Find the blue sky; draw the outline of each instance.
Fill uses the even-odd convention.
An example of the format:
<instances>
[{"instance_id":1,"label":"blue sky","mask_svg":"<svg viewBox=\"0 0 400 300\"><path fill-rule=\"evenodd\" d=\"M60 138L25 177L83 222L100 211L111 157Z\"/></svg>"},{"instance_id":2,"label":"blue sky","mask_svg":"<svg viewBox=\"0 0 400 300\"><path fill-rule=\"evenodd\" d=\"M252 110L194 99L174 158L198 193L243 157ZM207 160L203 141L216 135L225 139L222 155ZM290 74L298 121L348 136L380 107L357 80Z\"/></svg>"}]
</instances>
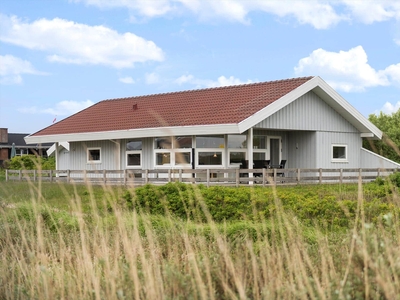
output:
<instances>
[{"instance_id":1,"label":"blue sky","mask_svg":"<svg viewBox=\"0 0 400 300\"><path fill-rule=\"evenodd\" d=\"M333 1L215 0L112 0L2 0L0 4L0 127L5 127L14 133L33 133L99 101L106 99L282 79L312 75L319 75L365 116L378 112L391 113L400 108L400 1L337 0Z\"/></svg>"}]
</instances>

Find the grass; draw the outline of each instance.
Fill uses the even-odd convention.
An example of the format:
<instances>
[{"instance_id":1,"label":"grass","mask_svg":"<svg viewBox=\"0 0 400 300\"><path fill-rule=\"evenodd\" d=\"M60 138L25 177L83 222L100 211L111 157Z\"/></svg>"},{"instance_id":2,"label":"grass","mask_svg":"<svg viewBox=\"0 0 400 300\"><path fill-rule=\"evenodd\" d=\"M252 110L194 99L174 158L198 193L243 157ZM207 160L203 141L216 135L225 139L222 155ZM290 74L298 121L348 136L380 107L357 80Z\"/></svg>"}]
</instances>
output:
<instances>
[{"instance_id":1,"label":"grass","mask_svg":"<svg viewBox=\"0 0 400 300\"><path fill-rule=\"evenodd\" d=\"M400 224L398 210L386 213L370 222L366 218L365 203L379 198L399 208L397 189L391 188L382 199L382 191L373 185L338 185L266 188L253 189L254 197L273 194L274 208L268 216L257 214L258 218L243 218L226 222L215 222L199 188L194 187L195 201L199 203L201 215L206 217L206 222L179 219L168 211L161 215L147 214L140 209L127 209L122 200L127 191L121 187L74 185L47 183L2 182L0 186L0 291L0 299L400 299ZM327 229L309 219L306 223L295 210L284 210L285 196L290 194L319 199L328 194L338 200L355 201L356 211L345 230Z\"/></svg>"}]
</instances>

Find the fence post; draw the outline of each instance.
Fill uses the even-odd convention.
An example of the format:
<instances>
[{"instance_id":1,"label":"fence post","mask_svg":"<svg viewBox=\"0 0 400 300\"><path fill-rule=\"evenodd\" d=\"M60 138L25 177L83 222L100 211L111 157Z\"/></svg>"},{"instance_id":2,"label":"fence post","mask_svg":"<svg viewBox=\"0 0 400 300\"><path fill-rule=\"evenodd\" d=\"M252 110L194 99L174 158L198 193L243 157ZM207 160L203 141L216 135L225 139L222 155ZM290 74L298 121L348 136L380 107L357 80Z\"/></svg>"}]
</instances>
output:
<instances>
[{"instance_id":1,"label":"fence post","mask_svg":"<svg viewBox=\"0 0 400 300\"><path fill-rule=\"evenodd\" d=\"M107 175L106 177L106 171L107 170L103 169L103 180L105 184L107 180L106 179Z\"/></svg>"},{"instance_id":2,"label":"fence post","mask_svg":"<svg viewBox=\"0 0 400 300\"><path fill-rule=\"evenodd\" d=\"M380 168L378 168L377 177L380 177Z\"/></svg>"},{"instance_id":3,"label":"fence post","mask_svg":"<svg viewBox=\"0 0 400 300\"><path fill-rule=\"evenodd\" d=\"M18 174L20 175L18 175L19 181L22 181L22 170L19 170Z\"/></svg>"},{"instance_id":4,"label":"fence post","mask_svg":"<svg viewBox=\"0 0 400 300\"><path fill-rule=\"evenodd\" d=\"M210 171L208 168L207 170L206 176L207 180L207 187L211 186L210 185Z\"/></svg>"},{"instance_id":5,"label":"fence post","mask_svg":"<svg viewBox=\"0 0 400 300\"><path fill-rule=\"evenodd\" d=\"M171 169L168 169L168 182L171 182Z\"/></svg>"},{"instance_id":6,"label":"fence post","mask_svg":"<svg viewBox=\"0 0 400 300\"><path fill-rule=\"evenodd\" d=\"M322 168L319 168L319 184L323 183L322 182Z\"/></svg>"},{"instance_id":7,"label":"fence post","mask_svg":"<svg viewBox=\"0 0 400 300\"><path fill-rule=\"evenodd\" d=\"M299 167L297 170L297 182L300 183L300 177L301 175Z\"/></svg>"},{"instance_id":8,"label":"fence post","mask_svg":"<svg viewBox=\"0 0 400 300\"><path fill-rule=\"evenodd\" d=\"M359 177L358 175L359 179L359 183L361 181L362 183L362 170L360 167L359 172Z\"/></svg>"},{"instance_id":9,"label":"fence post","mask_svg":"<svg viewBox=\"0 0 400 300\"><path fill-rule=\"evenodd\" d=\"M145 184L147 184L149 180L148 175L148 169L146 169L145 172Z\"/></svg>"},{"instance_id":10,"label":"fence post","mask_svg":"<svg viewBox=\"0 0 400 300\"><path fill-rule=\"evenodd\" d=\"M8 182L9 178L9 176L8 171L10 170L6 169L6 182Z\"/></svg>"},{"instance_id":11,"label":"fence post","mask_svg":"<svg viewBox=\"0 0 400 300\"><path fill-rule=\"evenodd\" d=\"M182 169L179 169L179 182L182 182Z\"/></svg>"},{"instance_id":12,"label":"fence post","mask_svg":"<svg viewBox=\"0 0 400 300\"><path fill-rule=\"evenodd\" d=\"M236 183L236 187L239 187L240 181L240 171L238 167L235 171Z\"/></svg>"},{"instance_id":13,"label":"fence post","mask_svg":"<svg viewBox=\"0 0 400 300\"><path fill-rule=\"evenodd\" d=\"M263 183L262 184L264 188L265 186L265 184L267 179L266 172L266 168L263 168L262 171L262 179Z\"/></svg>"},{"instance_id":14,"label":"fence post","mask_svg":"<svg viewBox=\"0 0 400 300\"><path fill-rule=\"evenodd\" d=\"M124 174L123 172L124 180L124 185L128 184L127 183L127 169L124 169Z\"/></svg>"},{"instance_id":15,"label":"fence post","mask_svg":"<svg viewBox=\"0 0 400 300\"><path fill-rule=\"evenodd\" d=\"M67 182L70 183L70 171L68 168L67 173Z\"/></svg>"},{"instance_id":16,"label":"fence post","mask_svg":"<svg viewBox=\"0 0 400 300\"><path fill-rule=\"evenodd\" d=\"M36 182L37 170L32 170L34 171L33 176L33 181Z\"/></svg>"},{"instance_id":17,"label":"fence post","mask_svg":"<svg viewBox=\"0 0 400 300\"><path fill-rule=\"evenodd\" d=\"M343 182L343 170L341 167L340 172L340 184L344 183Z\"/></svg>"},{"instance_id":18,"label":"fence post","mask_svg":"<svg viewBox=\"0 0 400 300\"><path fill-rule=\"evenodd\" d=\"M276 184L277 170L278 169L274 168L274 175L273 173L274 179L274 183Z\"/></svg>"},{"instance_id":19,"label":"fence post","mask_svg":"<svg viewBox=\"0 0 400 300\"><path fill-rule=\"evenodd\" d=\"M53 170L50 170L49 177L50 175L50 182L53 182Z\"/></svg>"}]
</instances>

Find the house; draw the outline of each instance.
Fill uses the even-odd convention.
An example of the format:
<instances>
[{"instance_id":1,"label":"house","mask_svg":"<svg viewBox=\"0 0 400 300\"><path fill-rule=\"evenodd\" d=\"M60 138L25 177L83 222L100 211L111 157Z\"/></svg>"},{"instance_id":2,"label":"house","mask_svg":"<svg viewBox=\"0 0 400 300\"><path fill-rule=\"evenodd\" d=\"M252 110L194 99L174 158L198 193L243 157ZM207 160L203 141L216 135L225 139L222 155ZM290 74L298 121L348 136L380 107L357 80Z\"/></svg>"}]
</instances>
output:
<instances>
[{"instance_id":1,"label":"house","mask_svg":"<svg viewBox=\"0 0 400 300\"><path fill-rule=\"evenodd\" d=\"M2 166L4 161L11 158L13 144L15 149L15 155L20 156L30 154L34 154L44 157L48 156L46 152L50 147L53 143L44 143L32 145L28 145L23 138L30 134L20 133L8 133L8 128L0 128L0 167Z\"/></svg>"},{"instance_id":2,"label":"house","mask_svg":"<svg viewBox=\"0 0 400 300\"><path fill-rule=\"evenodd\" d=\"M381 139L383 133L370 122L324 81L318 76L230 86L107 100L102 101L63 120L26 137L27 144L55 143L52 149L56 156L57 170L95 170L152 169L207 168L238 168L247 160L249 169L254 168L251 162L268 160L274 166L286 159L286 168L398 168L400 165L362 148L362 138Z\"/></svg>"}]
</instances>

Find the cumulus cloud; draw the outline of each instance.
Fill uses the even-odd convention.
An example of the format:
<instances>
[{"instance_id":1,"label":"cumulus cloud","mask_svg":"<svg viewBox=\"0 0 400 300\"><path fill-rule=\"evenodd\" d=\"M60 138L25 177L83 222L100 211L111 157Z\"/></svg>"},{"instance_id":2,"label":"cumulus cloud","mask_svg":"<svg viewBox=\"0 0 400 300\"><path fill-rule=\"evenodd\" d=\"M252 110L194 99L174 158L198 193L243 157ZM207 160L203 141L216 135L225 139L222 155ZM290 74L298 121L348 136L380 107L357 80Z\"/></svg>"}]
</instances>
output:
<instances>
[{"instance_id":1,"label":"cumulus cloud","mask_svg":"<svg viewBox=\"0 0 400 300\"><path fill-rule=\"evenodd\" d=\"M368 64L368 57L362 46L358 46L347 51L332 52L321 49L314 50L309 56L299 60L298 65L294 68L296 75L318 75L324 78L333 88L347 92L362 91L369 87L382 86L387 86L399 82L400 76L400 64L388 66L385 70L376 70Z\"/></svg>"},{"instance_id":2,"label":"cumulus cloud","mask_svg":"<svg viewBox=\"0 0 400 300\"><path fill-rule=\"evenodd\" d=\"M71 115L90 106L94 104L95 103L90 100L85 100L87 101L80 101L82 102L74 101L63 101L56 103L55 107L47 108L39 108L35 106L31 107L28 107L19 109L20 112L30 114L48 114L60 116L64 116Z\"/></svg>"},{"instance_id":3,"label":"cumulus cloud","mask_svg":"<svg viewBox=\"0 0 400 300\"><path fill-rule=\"evenodd\" d=\"M37 71L32 65L29 61L10 55L0 55L0 84L21 84L23 80L21 75L24 74L44 75L47 73Z\"/></svg>"},{"instance_id":4,"label":"cumulus cloud","mask_svg":"<svg viewBox=\"0 0 400 300\"><path fill-rule=\"evenodd\" d=\"M243 81L233 76L228 77L228 78L224 76L220 76L217 80L201 79L196 78L192 75L191 74L187 75L183 75L175 80L174 82L180 85L185 84L191 84L196 86L196 88L203 88L218 87L236 85L248 83L252 83L253 81L251 80Z\"/></svg>"},{"instance_id":5,"label":"cumulus cloud","mask_svg":"<svg viewBox=\"0 0 400 300\"><path fill-rule=\"evenodd\" d=\"M130 84L131 84L135 83L134 79L131 77L122 77L124 78L119 78L119 81L123 83Z\"/></svg>"},{"instance_id":6,"label":"cumulus cloud","mask_svg":"<svg viewBox=\"0 0 400 300\"><path fill-rule=\"evenodd\" d=\"M386 102L380 110L374 113L378 115L381 112L385 114L392 114L396 112L400 109L400 101L396 102L398 103L393 104L389 102Z\"/></svg>"},{"instance_id":7,"label":"cumulus cloud","mask_svg":"<svg viewBox=\"0 0 400 300\"><path fill-rule=\"evenodd\" d=\"M155 1L141 0L115 0L111 1L105 0L72 0L75 2L82 2L88 5L93 5L103 8L112 8L121 7L129 9L134 20L136 16L148 18L156 17L173 14L182 14L188 10L203 20L214 19L224 19L229 21L246 23L250 23L249 16L250 13L259 11L274 15L282 18L287 17L294 18L299 24L308 24L318 29L326 29L344 20L349 21L355 21L369 24L375 22L380 22L395 18L400 20L400 6L398 1L388 0L373 1L371 0L357 1L351 0L315 0L301 1L283 0L277 1L255 0L162 0Z\"/></svg>"},{"instance_id":8,"label":"cumulus cloud","mask_svg":"<svg viewBox=\"0 0 400 300\"><path fill-rule=\"evenodd\" d=\"M14 16L7 16L0 13L0 25L2 32L0 39L3 42L27 48L48 52L48 61L55 62L77 64L83 64L104 65L116 68L129 68L134 66L134 63L150 61L162 61L164 57L163 51L153 42L147 40L132 33L128 32L122 34L105 26L91 26L62 19L56 18L51 20L45 19L40 19L30 23L22 20Z\"/></svg>"}]
</instances>

